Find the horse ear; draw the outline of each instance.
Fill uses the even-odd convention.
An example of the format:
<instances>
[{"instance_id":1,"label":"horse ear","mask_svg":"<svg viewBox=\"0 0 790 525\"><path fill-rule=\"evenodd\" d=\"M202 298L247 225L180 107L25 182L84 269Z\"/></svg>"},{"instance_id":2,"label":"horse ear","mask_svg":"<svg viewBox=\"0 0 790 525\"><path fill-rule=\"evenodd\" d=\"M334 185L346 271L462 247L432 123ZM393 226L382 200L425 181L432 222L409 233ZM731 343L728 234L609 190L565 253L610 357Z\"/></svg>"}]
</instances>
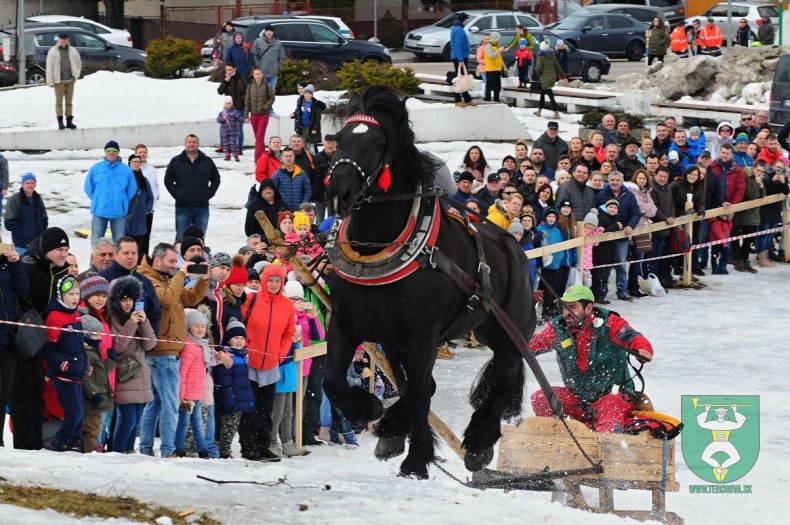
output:
<instances>
[{"instance_id":1,"label":"horse ear","mask_svg":"<svg viewBox=\"0 0 790 525\"><path fill-rule=\"evenodd\" d=\"M362 113L362 98L360 94L356 92L354 92L349 100L347 108L347 116L351 116L353 115Z\"/></svg>"}]
</instances>

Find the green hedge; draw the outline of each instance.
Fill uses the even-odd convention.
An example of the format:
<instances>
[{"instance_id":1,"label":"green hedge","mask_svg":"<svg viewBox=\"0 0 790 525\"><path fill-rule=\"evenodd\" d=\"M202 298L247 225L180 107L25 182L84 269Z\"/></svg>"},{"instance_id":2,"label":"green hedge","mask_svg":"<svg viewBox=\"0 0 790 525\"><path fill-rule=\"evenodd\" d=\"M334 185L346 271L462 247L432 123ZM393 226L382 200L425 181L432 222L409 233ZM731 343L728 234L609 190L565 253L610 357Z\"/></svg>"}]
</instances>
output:
<instances>
[{"instance_id":1,"label":"green hedge","mask_svg":"<svg viewBox=\"0 0 790 525\"><path fill-rule=\"evenodd\" d=\"M379 63L375 61L369 61L361 62L356 60L342 66L337 74L340 81L340 88L355 91L361 91L368 87L376 85L387 85L398 88L407 94L416 94L419 90L419 82L411 68L402 69L387 63Z\"/></svg>"},{"instance_id":2,"label":"green hedge","mask_svg":"<svg viewBox=\"0 0 790 525\"><path fill-rule=\"evenodd\" d=\"M176 38L168 36L163 40L159 39L151 41L146 50L147 55L146 64L146 70L155 78L169 78L180 77L183 70L193 69L201 65L202 61L201 55L196 51L194 41Z\"/></svg>"}]
</instances>

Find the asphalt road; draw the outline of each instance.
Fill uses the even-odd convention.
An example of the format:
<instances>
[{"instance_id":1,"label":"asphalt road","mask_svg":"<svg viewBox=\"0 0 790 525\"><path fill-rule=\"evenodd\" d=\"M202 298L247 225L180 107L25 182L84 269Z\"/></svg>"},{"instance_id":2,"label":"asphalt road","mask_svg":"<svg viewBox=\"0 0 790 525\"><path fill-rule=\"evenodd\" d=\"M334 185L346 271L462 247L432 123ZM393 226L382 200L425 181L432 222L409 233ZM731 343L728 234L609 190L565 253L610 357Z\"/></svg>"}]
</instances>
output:
<instances>
[{"instance_id":1,"label":"asphalt road","mask_svg":"<svg viewBox=\"0 0 790 525\"><path fill-rule=\"evenodd\" d=\"M422 73L440 75L445 75L447 71L452 70L452 63L448 62L430 61L423 59L418 59L411 53L399 50L392 53L393 62L398 65L402 65L410 67L417 73ZM608 75L603 77L603 82L614 82L619 76L627 74L645 71L645 61L635 62L631 62L625 59L610 59L612 66Z\"/></svg>"}]
</instances>

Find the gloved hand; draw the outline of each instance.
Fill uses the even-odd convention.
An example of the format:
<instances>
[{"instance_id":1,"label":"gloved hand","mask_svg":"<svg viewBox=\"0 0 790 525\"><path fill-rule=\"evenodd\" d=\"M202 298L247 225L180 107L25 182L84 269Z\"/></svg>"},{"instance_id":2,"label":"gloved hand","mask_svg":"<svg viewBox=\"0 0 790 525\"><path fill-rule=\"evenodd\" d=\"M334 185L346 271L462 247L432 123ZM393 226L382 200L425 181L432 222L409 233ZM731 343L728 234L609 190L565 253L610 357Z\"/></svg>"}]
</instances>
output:
<instances>
[{"instance_id":1,"label":"gloved hand","mask_svg":"<svg viewBox=\"0 0 790 525\"><path fill-rule=\"evenodd\" d=\"M179 409L179 411L183 411L187 412L191 414L194 407L194 401L186 400L180 402Z\"/></svg>"},{"instance_id":2,"label":"gloved hand","mask_svg":"<svg viewBox=\"0 0 790 525\"><path fill-rule=\"evenodd\" d=\"M117 357L116 353L113 348L109 348L107 351L107 358L108 360L117 361Z\"/></svg>"},{"instance_id":3,"label":"gloved hand","mask_svg":"<svg viewBox=\"0 0 790 525\"><path fill-rule=\"evenodd\" d=\"M69 366L69 362L64 360L61 364L60 366L60 370L63 372L65 372L68 370Z\"/></svg>"},{"instance_id":4,"label":"gloved hand","mask_svg":"<svg viewBox=\"0 0 790 525\"><path fill-rule=\"evenodd\" d=\"M93 405L95 408L99 408L101 404L102 404L104 399L103 395L99 394L94 395L90 400Z\"/></svg>"}]
</instances>

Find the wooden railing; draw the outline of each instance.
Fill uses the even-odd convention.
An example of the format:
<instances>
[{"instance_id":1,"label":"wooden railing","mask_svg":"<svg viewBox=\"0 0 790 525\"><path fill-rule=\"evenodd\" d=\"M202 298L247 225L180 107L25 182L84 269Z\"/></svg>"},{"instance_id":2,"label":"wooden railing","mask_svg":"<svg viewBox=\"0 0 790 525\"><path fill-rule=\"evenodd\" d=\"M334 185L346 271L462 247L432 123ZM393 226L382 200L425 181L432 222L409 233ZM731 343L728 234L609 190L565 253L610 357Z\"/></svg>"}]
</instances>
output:
<instances>
[{"instance_id":1,"label":"wooden railing","mask_svg":"<svg viewBox=\"0 0 790 525\"><path fill-rule=\"evenodd\" d=\"M769 204L783 201L782 223L787 224L790 220L790 212L788 208L786 196L782 194L776 194L757 199L734 204L726 208L722 207L707 210L703 218L695 213L676 217L671 225L664 221L646 225L633 229L632 236L660 231L683 225L686 230L688 238L692 238L692 224L696 221L728 214L763 206ZM585 245L590 244L623 239L628 237L624 231L604 233L599 235L583 236L583 223L578 223L580 235L572 239L558 243L536 248L525 252L528 258L534 259L545 255L576 248L579 253L577 269L581 276L583 269L583 249ZM691 251L684 256L684 264L683 284L688 287L691 283ZM783 235L783 241L786 261L790 261L790 235ZM691 207L692 203L686 203L687 209Z\"/></svg>"}]
</instances>

